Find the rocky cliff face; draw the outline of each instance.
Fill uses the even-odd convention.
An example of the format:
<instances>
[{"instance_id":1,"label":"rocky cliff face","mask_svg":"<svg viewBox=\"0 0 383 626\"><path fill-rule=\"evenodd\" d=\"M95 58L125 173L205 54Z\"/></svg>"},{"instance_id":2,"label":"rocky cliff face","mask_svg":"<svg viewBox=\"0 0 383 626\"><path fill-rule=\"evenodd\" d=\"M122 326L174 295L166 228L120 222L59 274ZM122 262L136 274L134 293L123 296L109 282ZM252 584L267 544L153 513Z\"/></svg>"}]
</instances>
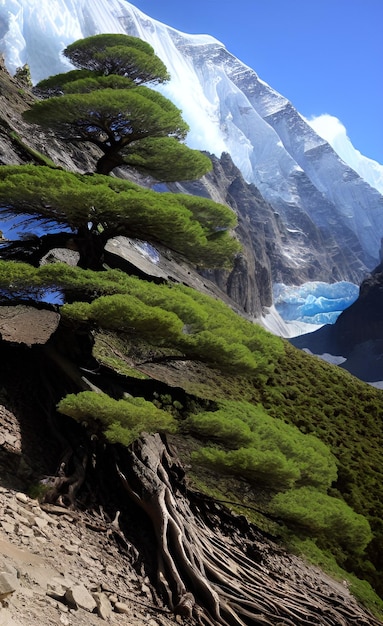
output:
<instances>
[{"instance_id":1,"label":"rocky cliff face","mask_svg":"<svg viewBox=\"0 0 383 626\"><path fill-rule=\"evenodd\" d=\"M300 284L308 281L319 280L326 282L334 282L351 278L357 283L361 268L357 253L357 243L352 232L342 233L345 247L341 248L336 236L337 226L333 229L318 227L315 223L304 211L300 211L295 207L288 207L288 219L286 219L286 209L283 216L268 202L263 197L255 185L246 182L229 154L223 153L220 159L212 155L213 171L198 181L171 185L170 190L204 196L231 206L238 216L238 225L236 232L244 247L243 252L238 258L234 270L230 273L217 272L208 275L250 315L259 316L262 312L262 308L272 305L272 282L281 282L287 284ZM299 183L302 189L306 182L302 179ZM314 193L309 188L307 194Z\"/></svg>"}]
</instances>

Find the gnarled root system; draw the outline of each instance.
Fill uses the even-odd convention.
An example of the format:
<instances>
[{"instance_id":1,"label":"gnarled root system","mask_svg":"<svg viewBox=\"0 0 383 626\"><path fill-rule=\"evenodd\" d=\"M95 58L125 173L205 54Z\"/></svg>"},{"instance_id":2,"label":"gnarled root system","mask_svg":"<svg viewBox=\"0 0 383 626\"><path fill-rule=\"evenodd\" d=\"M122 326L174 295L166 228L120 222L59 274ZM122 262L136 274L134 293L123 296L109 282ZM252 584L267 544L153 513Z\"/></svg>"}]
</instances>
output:
<instances>
[{"instance_id":1,"label":"gnarled root system","mask_svg":"<svg viewBox=\"0 0 383 626\"><path fill-rule=\"evenodd\" d=\"M370 626L380 623L356 604L345 588L337 593L328 585L318 583L314 576L305 582L304 576L289 576L288 569L269 568L262 560L253 558L245 536L242 543L225 533L222 524L213 524L203 510L192 506L182 482L183 469L164 438L157 434L141 436L129 451L129 462L116 463L117 472L129 496L142 507L150 518L155 532L158 550L158 586L165 600L175 613L187 618L193 618L202 626L351 626ZM294 563L291 559L290 575L293 571Z\"/></svg>"}]
</instances>

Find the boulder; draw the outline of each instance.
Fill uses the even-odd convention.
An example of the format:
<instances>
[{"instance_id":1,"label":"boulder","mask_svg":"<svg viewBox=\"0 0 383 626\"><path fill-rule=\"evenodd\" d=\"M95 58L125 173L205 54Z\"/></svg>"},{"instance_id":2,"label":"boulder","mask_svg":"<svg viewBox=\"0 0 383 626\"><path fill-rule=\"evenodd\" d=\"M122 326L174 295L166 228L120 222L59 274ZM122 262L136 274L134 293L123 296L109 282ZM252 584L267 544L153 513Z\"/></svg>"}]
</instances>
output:
<instances>
[{"instance_id":1,"label":"boulder","mask_svg":"<svg viewBox=\"0 0 383 626\"><path fill-rule=\"evenodd\" d=\"M92 613L97 609L97 605L95 600L90 593L83 584L79 584L73 586L68 589L65 594L65 598L68 603L71 607L76 609L81 608L87 611Z\"/></svg>"},{"instance_id":2,"label":"boulder","mask_svg":"<svg viewBox=\"0 0 383 626\"><path fill-rule=\"evenodd\" d=\"M111 603L108 598L104 593L100 592L96 592L92 594L97 606L97 612L100 618L105 620L109 620L113 611Z\"/></svg>"}]
</instances>

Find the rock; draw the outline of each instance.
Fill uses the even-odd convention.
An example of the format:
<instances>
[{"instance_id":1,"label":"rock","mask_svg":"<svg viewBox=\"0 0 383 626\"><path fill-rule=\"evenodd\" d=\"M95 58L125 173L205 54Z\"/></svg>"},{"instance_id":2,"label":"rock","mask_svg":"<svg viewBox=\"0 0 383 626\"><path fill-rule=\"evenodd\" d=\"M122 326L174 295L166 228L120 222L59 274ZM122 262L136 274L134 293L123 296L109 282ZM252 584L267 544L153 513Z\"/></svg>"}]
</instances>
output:
<instances>
[{"instance_id":1,"label":"rock","mask_svg":"<svg viewBox=\"0 0 383 626\"><path fill-rule=\"evenodd\" d=\"M35 308L30 306L17 305L15 306L2 306L0 312L0 331L3 341L22 343L30 346L36 344L45 344L57 328L60 319L60 315L52 310ZM30 500L24 493L19 493L15 495L19 501L25 503Z\"/></svg>"},{"instance_id":2,"label":"rock","mask_svg":"<svg viewBox=\"0 0 383 626\"><path fill-rule=\"evenodd\" d=\"M29 502L29 498L28 497L25 493L19 492L15 494L16 499L20 502L24 503L28 503Z\"/></svg>"},{"instance_id":3,"label":"rock","mask_svg":"<svg viewBox=\"0 0 383 626\"><path fill-rule=\"evenodd\" d=\"M126 604L122 602L116 602L116 603L114 606L114 610L116 613L125 614L127 615L131 613L131 611L130 607Z\"/></svg>"},{"instance_id":4,"label":"rock","mask_svg":"<svg viewBox=\"0 0 383 626\"><path fill-rule=\"evenodd\" d=\"M6 533L9 534L13 534L15 529L15 524L4 521L2 521L1 524L1 526Z\"/></svg>"},{"instance_id":5,"label":"rock","mask_svg":"<svg viewBox=\"0 0 383 626\"><path fill-rule=\"evenodd\" d=\"M146 596L151 597L151 591L149 587L149 586L144 583L144 584L141 585L141 593Z\"/></svg>"},{"instance_id":6,"label":"rock","mask_svg":"<svg viewBox=\"0 0 383 626\"><path fill-rule=\"evenodd\" d=\"M66 593L66 589L63 586L56 582L52 582L47 585L47 592L46 592L48 596L56 600L63 601Z\"/></svg>"},{"instance_id":7,"label":"rock","mask_svg":"<svg viewBox=\"0 0 383 626\"><path fill-rule=\"evenodd\" d=\"M18 586L18 582L17 578L13 575L7 572L2 571L4 572L0 572L0 602L2 602L9 596L13 594Z\"/></svg>"},{"instance_id":8,"label":"rock","mask_svg":"<svg viewBox=\"0 0 383 626\"><path fill-rule=\"evenodd\" d=\"M92 594L97 606L97 612L100 618L105 620L109 620L111 616L113 609L111 604L109 600L105 594L101 592L96 592Z\"/></svg>"},{"instance_id":9,"label":"rock","mask_svg":"<svg viewBox=\"0 0 383 626\"><path fill-rule=\"evenodd\" d=\"M83 543L81 539L75 536L72 536L71 538L71 542L72 544L80 546Z\"/></svg>"},{"instance_id":10,"label":"rock","mask_svg":"<svg viewBox=\"0 0 383 626\"><path fill-rule=\"evenodd\" d=\"M18 620L16 621L13 615L6 609L1 609L1 607L0 606L1 616L1 626L22 626L22 625Z\"/></svg>"},{"instance_id":11,"label":"rock","mask_svg":"<svg viewBox=\"0 0 383 626\"><path fill-rule=\"evenodd\" d=\"M65 597L66 600L71 607L76 609L81 608L87 611L92 613L98 607L95 600L90 593L83 584L79 584L72 587L66 590Z\"/></svg>"},{"instance_id":12,"label":"rock","mask_svg":"<svg viewBox=\"0 0 383 626\"><path fill-rule=\"evenodd\" d=\"M88 566L93 567L94 567L95 563L93 556L89 555L86 550L82 549L79 549L77 545L77 549L80 556L83 562L87 564Z\"/></svg>"},{"instance_id":13,"label":"rock","mask_svg":"<svg viewBox=\"0 0 383 626\"><path fill-rule=\"evenodd\" d=\"M41 260L39 265L45 265L49 263L59 262L64 263L71 266L76 266L79 260L79 252L65 248L52 248Z\"/></svg>"},{"instance_id":14,"label":"rock","mask_svg":"<svg viewBox=\"0 0 383 626\"><path fill-rule=\"evenodd\" d=\"M10 574L15 578L19 578L19 573L16 567L13 565L9 563L5 562L3 562L0 567L0 571Z\"/></svg>"},{"instance_id":15,"label":"rock","mask_svg":"<svg viewBox=\"0 0 383 626\"><path fill-rule=\"evenodd\" d=\"M64 576L62 577L53 577L51 583L53 585L57 585L61 586L66 590L74 586L74 581Z\"/></svg>"},{"instance_id":16,"label":"rock","mask_svg":"<svg viewBox=\"0 0 383 626\"><path fill-rule=\"evenodd\" d=\"M47 525L48 527L48 522L47 520L40 517L35 517L34 520L34 525L38 527L41 530L46 529Z\"/></svg>"},{"instance_id":17,"label":"rock","mask_svg":"<svg viewBox=\"0 0 383 626\"><path fill-rule=\"evenodd\" d=\"M22 524L16 524L15 527L16 534L20 536L29 538L34 536L33 530L29 527Z\"/></svg>"},{"instance_id":18,"label":"rock","mask_svg":"<svg viewBox=\"0 0 383 626\"><path fill-rule=\"evenodd\" d=\"M70 544L66 544L68 545L62 545L63 549L67 552L67 554L73 555L74 554L78 554L79 550L79 547L76 545Z\"/></svg>"}]
</instances>

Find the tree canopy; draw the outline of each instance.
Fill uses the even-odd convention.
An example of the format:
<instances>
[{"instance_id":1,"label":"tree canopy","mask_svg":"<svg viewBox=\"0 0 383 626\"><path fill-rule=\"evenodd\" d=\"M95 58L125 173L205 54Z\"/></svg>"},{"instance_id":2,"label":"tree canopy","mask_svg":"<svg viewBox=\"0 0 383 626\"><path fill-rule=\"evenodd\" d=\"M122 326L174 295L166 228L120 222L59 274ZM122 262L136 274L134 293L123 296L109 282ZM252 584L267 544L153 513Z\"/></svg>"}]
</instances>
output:
<instances>
[{"instance_id":1,"label":"tree canopy","mask_svg":"<svg viewBox=\"0 0 383 626\"><path fill-rule=\"evenodd\" d=\"M137 86L144 83L156 84L166 82L170 77L165 65L154 52L153 48L146 42L138 38L122 34L99 34L73 42L64 50L64 54L74 66L80 69L87 69L105 76L112 74L129 77Z\"/></svg>"},{"instance_id":2,"label":"tree canopy","mask_svg":"<svg viewBox=\"0 0 383 626\"><path fill-rule=\"evenodd\" d=\"M240 246L228 230L236 225L236 217L232 210L209 199L180 194L160 193L143 188L131 182L101 175L86 176L48 167L24 166L5 166L0 169L0 212L4 217L18 215L30 218L31 229L38 224L48 227L61 227L68 230L67 239L72 238L80 254L81 267L100 268L102 251L108 239L118 235L122 235L161 244L188 257L191 261L201 266L216 267L230 265Z\"/></svg>"},{"instance_id":3,"label":"tree canopy","mask_svg":"<svg viewBox=\"0 0 383 626\"><path fill-rule=\"evenodd\" d=\"M167 70L150 45L137 38L124 35L98 35L75 42L67 47L64 53L78 69L43 80L36 87L37 93L44 95L48 98L36 103L23 114L26 120L53 131L66 142L89 142L97 146L103 153L96 166L97 173L107 174L117 166L128 165L162 181L188 180L200 177L211 168L210 160L200 152L187 147L183 142L189 129L179 110L169 99L147 86L164 82L169 79Z\"/></svg>"}]
</instances>

